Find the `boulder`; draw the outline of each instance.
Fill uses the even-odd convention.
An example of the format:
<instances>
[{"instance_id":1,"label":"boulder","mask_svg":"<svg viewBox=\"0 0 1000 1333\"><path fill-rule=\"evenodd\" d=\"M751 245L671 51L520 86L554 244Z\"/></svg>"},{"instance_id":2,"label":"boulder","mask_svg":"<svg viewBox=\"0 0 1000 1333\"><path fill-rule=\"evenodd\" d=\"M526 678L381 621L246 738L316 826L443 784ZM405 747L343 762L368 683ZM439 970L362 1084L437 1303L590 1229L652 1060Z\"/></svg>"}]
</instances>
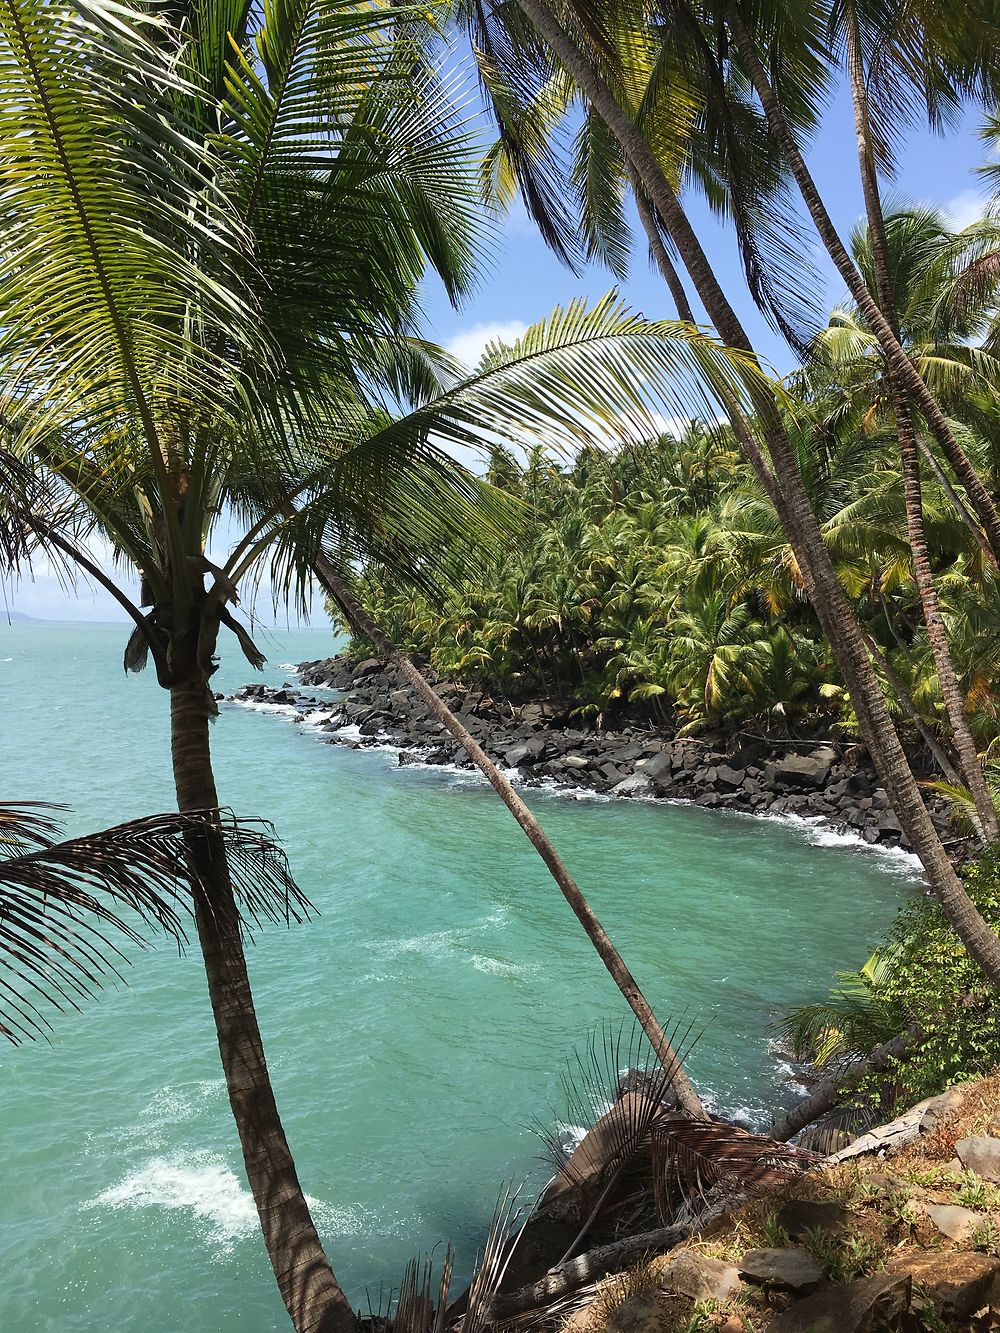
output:
<instances>
[{"instance_id":1,"label":"boulder","mask_svg":"<svg viewBox=\"0 0 1000 1333\"><path fill-rule=\"evenodd\" d=\"M721 1303L731 1299L743 1287L736 1267L693 1250L679 1250L654 1261L651 1267L661 1288L690 1298L695 1301L713 1300Z\"/></svg>"},{"instance_id":2,"label":"boulder","mask_svg":"<svg viewBox=\"0 0 1000 1333\"><path fill-rule=\"evenodd\" d=\"M415 753L407 751L399 751L397 758L397 762L399 766L406 766L423 762L421 756Z\"/></svg>"},{"instance_id":3,"label":"boulder","mask_svg":"<svg viewBox=\"0 0 1000 1333\"><path fill-rule=\"evenodd\" d=\"M390 703L396 711L408 709L412 701L412 695L410 691L403 689L391 691L388 697Z\"/></svg>"},{"instance_id":4,"label":"boulder","mask_svg":"<svg viewBox=\"0 0 1000 1333\"><path fill-rule=\"evenodd\" d=\"M765 770L768 785L796 790L819 790L825 786L836 754L832 749L825 747L809 755L790 755L767 764Z\"/></svg>"},{"instance_id":5,"label":"boulder","mask_svg":"<svg viewBox=\"0 0 1000 1333\"><path fill-rule=\"evenodd\" d=\"M638 760L635 766L636 770L641 772L653 779L659 779L671 775L673 763L670 753L662 750L660 753Z\"/></svg>"},{"instance_id":6,"label":"boulder","mask_svg":"<svg viewBox=\"0 0 1000 1333\"><path fill-rule=\"evenodd\" d=\"M963 1166L985 1179L993 1181L1000 1181L1000 1138L988 1136L971 1136L958 1141L955 1146L956 1153Z\"/></svg>"},{"instance_id":7,"label":"boulder","mask_svg":"<svg viewBox=\"0 0 1000 1333\"><path fill-rule=\"evenodd\" d=\"M367 678L373 676L378 673L383 669L383 661L379 658L371 658L363 660L353 667L351 675L355 681Z\"/></svg>"},{"instance_id":8,"label":"boulder","mask_svg":"<svg viewBox=\"0 0 1000 1333\"><path fill-rule=\"evenodd\" d=\"M653 1292L640 1292L630 1297L612 1310L606 1318L607 1333L666 1333L666 1317Z\"/></svg>"},{"instance_id":9,"label":"boulder","mask_svg":"<svg viewBox=\"0 0 1000 1333\"><path fill-rule=\"evenodd\" d=\"M620 797L638 797L653 795L653 784L650 778L644 774L640 773L625 778L611 789L611 794Z\"/></svg>"},{"instance_id":10,"label":"boulder","mask_svg":"<svg viewBox=\"0 0 1000 1333\"><path fill-rule=\"evenodd\" d=\"M875 1276L828 1288L793 1304L769 1324L769 1333L872 1333L897 1327L908 1309L911 1295L911 1279L909 1273L882 1273Z\"/></svg>"},{"instance_id":11,"label":"boulder","mask_svg":"<svg viewBox=\"0 0 1000 1333\"><path fill-rule=\"evenodd\" d=\"M740 788L744 781L745 775L745 770L741 768L734 768L726 764L721 764L716 771L716 785L733 790Z\"/></svg>"},{"instance_id":12,"label":"boulder","mask_svg":"<svg viewBox=\"0 0 1000 1333\"><path fill-rule=\"evenodd\" d=\"M800 1247L754 1249L743 1256L738 1265L740 1276L746 1280L804 1294L814 1291L823 1280L823 1271L814 1257L805 1249Z\"/></svg>"},{"instance_id":13,"label":"boulder","mask_svg":"<svg viewBox=\"0 0 1000 1333\"><path fill-rule=\"evenodd\" d=\"M616 785L629 775L612 763L604 763L600 765L600 773L603 780L612 786Z\"/></svg>"},{"instance_id":14,"label":"boulder","mask_svg":"<svg viewBox=\"0 0 1000 1333\"><path fill-rule=\"evenodd\" d=\"M514 768L537 763L544 752L544 742L533 738L520 743L516 744L506 751L504 759L505 765L510 768Z\"/></svg>"},{"instance_id":15,"label":"boulder","mask_svg":"<svg viewBox=\"0 0 1000 1333\"><path fill-rule=\"evenodd\" d=\"M965 1319L990 1302L1000 1270L1000 1260L990 1255L966 1251L905 1251L889 1261L890 1274L904 1276L922 1290L933 1303L936 1315L951 1319Z\"/></svg>"},{"instance_id":16,"label":"boulder","mask_svg":"<svg viewBox=\"0 0 1000 1333\"><path fill-rule=\"evenodd\" d=\"M522 726L532 729L537 729L544 726L551 713L542 703L527 703L518 709L518 716Z\"/></svg>"}]
</instances>

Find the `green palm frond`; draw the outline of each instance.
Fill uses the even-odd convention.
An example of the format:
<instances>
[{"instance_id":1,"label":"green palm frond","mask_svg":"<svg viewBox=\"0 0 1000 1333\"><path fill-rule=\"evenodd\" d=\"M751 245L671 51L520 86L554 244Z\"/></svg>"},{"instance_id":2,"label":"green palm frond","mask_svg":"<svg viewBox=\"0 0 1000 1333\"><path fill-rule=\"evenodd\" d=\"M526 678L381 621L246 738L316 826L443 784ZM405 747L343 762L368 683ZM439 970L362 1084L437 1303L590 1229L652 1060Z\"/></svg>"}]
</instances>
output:
<instances>
[{"instance_id":1,"label":"green palm frond","mask_svg":"<svg viewBox=\"0 0 1000 1333\"><path fill-rule=\"evenodd\" d=\"M149 930L166 933L183 947L195 895L202 893L201 882L187 856L187 842L210 831L224 838L234 888L245 926L304 919L310 911L267 824L237 819L226 811L151 816L80 837L59 841L59 826L51 812L61 808L22 802L0 804L0 1033L15 1043L39 1036L51 1027L44 1009L78 1008L83 998L110 980L125 980L121 969L130 962L121 945L146 945Z\"/></svg>"}]
</instances>

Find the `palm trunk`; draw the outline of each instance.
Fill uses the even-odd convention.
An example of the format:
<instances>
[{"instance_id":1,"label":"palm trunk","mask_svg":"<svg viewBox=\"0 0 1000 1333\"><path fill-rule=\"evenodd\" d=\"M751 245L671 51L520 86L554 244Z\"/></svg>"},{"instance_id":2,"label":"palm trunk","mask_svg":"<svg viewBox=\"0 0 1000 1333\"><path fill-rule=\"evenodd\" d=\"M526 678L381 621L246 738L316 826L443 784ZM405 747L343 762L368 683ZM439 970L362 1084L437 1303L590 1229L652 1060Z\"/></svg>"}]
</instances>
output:
<instances>
[{"instance_id":1,"label":"palm trunk","mask_svg":"<svg viewBox=\"0 0 1000 1333\"><path fill-rule=\"evenodd\" d=\"M733 4L727 17L735 46L763 108L770 128L793 174L819 236L854 299L878 339L890 369L913 398L966 491L970 503L983 529L978 538L985 555L995 567L1000 563L1000 515L984 483L956 439L944 415L867 286L839 236L792 135L751 36Z\"/></svg>"},{"instance_id":2,"label":"palm trunk","mask_svg":"<svg viewBox=\"0 0 1000 1333\"><path fill-rule=\"evenodd\" d=\"M950 756L922 717L912 696L881 650L867 632L863 630L865 641L869 652L884 674L893 692L921 736L944 777L958 787L964 784Z\"/></svg>"},{"instance_id":3,"label":"palm trunk","mask_svg":"<svg viewBox=\"0 0 1000 1333\"><path fill-rule=\"evenodd\" d=\"M771 399L760 393L756 403L779 484L775 504L822 627L835 652L864 739L901 824L921 860L931 887L955 930L994 986L1000 989L1000 943L963 888L938 837L892 723L854 614L824 545L790 441ZM619 142L651 202L671 236L706 311L725 343L754 355L750 343L652 149L615 98L594 62L580 49L543 0L517 0L521 8Z\"/></svg>"},{"instance_id":4,"label":"palm trunk","mask_svg":"<svg viewBox=\"0 0 1000 1333\"><path fill-rule=\"evenodd\" d=\"M978 753L966 719L965 702L957 677L935 587L924 522L916 428L905 386L892 366L888 373L897 426L907 527L915 579L943 699L960 765L974 804L982 835L988 840L998 837L997 817L986 784ZM848 69L852 98L860 172L868 224L879 307L898 338L898 314L895 303L889 253L873 149L862 53L855 11L848 5L846 16Z\"/></svg>"},{"instance_id":5,"label":"palm trunk","mask_svg":"<svg viewBox=\"0 0 1000 1333\"><path fill-rule=\"evenodd\" d=\"M458 720L414 664L392 642L365 611L331 561L320 552L313 565L319 581L342 610L354 629L365 636L397 668L438 720L466 750L473 762L483 773L534 846L645 1033L665 1070L683 1108L696 1118L708 1117L672 1046L626 964L532 812L469 731Z\"/></svg>"},{"instance_id":6,"label":"palm trunk","mask_svg":"<svg viewBox=\"0 0 1000 1333\"><path fill-rule=\"evenodd\" d=\"M681 280L668 254L655 219L634 167L629 163L628 173L639 218L648 239L651 254L669 290L677 311L678 318L689 323L695 323L693 313Z\"/></svg>"},{"instance_id":7,"label":"palm trunk","mask_svg":"<svg viewBox=\"0 0 1000 1333\"><path fill-rule=\"evenodd\" d=\"M906 1047L913 1039L914 1033L907 1032L891 1039L875 1049L869 1056L855 1064L843 1077L827 1079L816 1085L812 1092L789 1111L777 1118L769 1132L770 1137L784 1142L827 1113L853 1092L864 1076L871 1072L884 1072L895 1061L905 1054Z\"/></svg>"},{"instance_id":8,"label":"palm trunk","mask_svg":"<svg viewBox=\"0 0 1000 1333\"><path fill-rule=\"evenodd\" d=\"M231 1108L239 1132L249 1184L253 1193L267 1250L284 1302L297 1333L356 1333L357 1321L325 1254L300 1185L275 1102L254 1007L241 936L239 914L231 886L221 838L200 837L189 846L203 882L212 884L211 899L196 899L195 914ZM210 755L207 689L198 678L171 687L171 744L176 795L180 812L217 809L218 801Z\"/></svg>"}]
</instances>

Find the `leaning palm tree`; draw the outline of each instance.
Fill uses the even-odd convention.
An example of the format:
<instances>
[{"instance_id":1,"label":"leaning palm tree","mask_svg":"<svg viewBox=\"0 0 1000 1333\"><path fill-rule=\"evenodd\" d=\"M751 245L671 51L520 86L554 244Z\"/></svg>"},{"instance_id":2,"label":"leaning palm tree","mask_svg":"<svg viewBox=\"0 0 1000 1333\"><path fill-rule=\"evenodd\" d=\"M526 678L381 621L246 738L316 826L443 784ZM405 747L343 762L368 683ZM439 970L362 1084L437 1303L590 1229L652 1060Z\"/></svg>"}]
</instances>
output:
<instances>
[{"instance_id":1,"label":"leaning palm tree","mask_svg":"<svg viewBox=\"0 0 1000 1333\"><path fill-rule=\"evenodd\" d=\"M209 739L219 635L230 632L253 665L264 660L233 611L242 589L266 572L281 598L303 596L323 548L335 550L342 569L361 553L377 558L425 588L444 561L471 558L473 541L502 535L511 519L496 493L452 462L441 443L488 446L498 439L607 438L627 427L647 435L655 410L693 415L719 392L741 399L749 363L688 327L645 324L612 300L572 307L531 331L524 356L498 355L471 379L416 336L415 283L430 266L456 299L468 289L482 244L475 142L424 54L428 15L421 7L374 8L357 0L287 0L259 9L206 0L171 6L0 0L0 146L7 184L0 248L0 350L8 520L0 524L13 548L38 544L101 582L134 623L124 662L133 671L150 661L170 699L173 776L181 813L219 807ZM356 1320L327 1260L294 1167L271 1086L244 954L232 870L221 827L189 832L188 853L206 889L194 907L227 1086L266 1245L286 1307L297 1329L351 1331ZM139 597L87 555L89 535L99 533L138 581ZM400 419L397 403L420 403Z\"/></svg>"},{"instance_id":2,"label":"leaning palm tree","mask_svg":"<svg viewBox=\"0 0 1000 1333\"><path fill-rule=\"evenodd\" d=\"M682 134L683 122L699 122L705 91L682 79L677 95L648 53L652 37L642 15L631 11L627 18L582 0L558 8L546 0L517 0L513 6L466 6L484 82L512 171L544 235L557 250L566 253L564 217L548 208L558 190L541 199L537 187L539 146L552 142L563 108L549 90L574 85L609 142L617 146L633 184L648 206L647 213L671 240L706 313L725 342L758 364L750 337L702 245L678 194L691 141ZM864 740L896 812L953 927L996 987L1000 987L1000 941L967 895L942 846L894 726L861 629L833 565L803 481L794 443L801 426L785 412L787 405L766 392L754 394L755 428L727 403L732 428L781 522L812 604L835 653ZM885 352L893 366L900 357L907 364L899 373L932 426L942 419L941 446L946 449L953 436L919 376L888 330ZM996 507L980 483L977 514L988 534ZM878 330L889 328L866 294L864 308ZM666 94L669 114L666 125L655 116L657 94ZM691 14L688 5L669 5L671 19ZM695 30L691 38L704 55L705 35Z\"/></svg>"}]
</instances>

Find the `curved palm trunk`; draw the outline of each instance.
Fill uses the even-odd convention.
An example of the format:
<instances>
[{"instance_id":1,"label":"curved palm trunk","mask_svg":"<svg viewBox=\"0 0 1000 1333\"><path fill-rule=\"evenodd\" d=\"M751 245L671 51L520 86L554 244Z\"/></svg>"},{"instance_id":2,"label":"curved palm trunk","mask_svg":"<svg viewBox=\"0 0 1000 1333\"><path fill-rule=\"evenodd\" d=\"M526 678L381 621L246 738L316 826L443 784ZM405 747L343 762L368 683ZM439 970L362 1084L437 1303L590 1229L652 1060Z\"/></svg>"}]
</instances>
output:
<instances>
[{"instance_id":1,"label":"curved palm trunk","mask_svg":"<svg viewBox=\"0 0 1000 1333\"><path fill-rule=\"evenodd\" d=\"M973 800L981 835L990 841L998 836L997 817L986 784L978 753L967 722L964 697L958 680L934 582L924 522L917 434L906 388L892 366L888 372L897 426L907 527L915 579L943 699L964 779ZM888 247L873 148L860 36L853 6L848 6L846 17L848 70L854 116L860 173L868 223L879 307L898 339L898 321Z\"/></svg>"},{"instance_id":2,"label":"curved palm trunk","mask_svg":"<svg viewBox=\"0 0 1000 1333\"><path fill-rule=\"evenodd\" d=\"M670 292L680 320L695 324L693 313L681 280L667 252L648 201L634 167L629 163L627 168L638 215L648 239L651 254Z\"/></svg>"},{"instance_id":3,"label":"curved palm trunk","mask_svg":"<svg viewBox=\"0 0 1000 1333\"><path fill-rule=\"evenodd\" d=\"M473 762L490 782L541 857L656 1052L684 1109L697 1118L707 1118L706 1112L677 1055L632 974L531 810L467 729L458 720L415 665L396 646L365 611L331 561L321 552L313 563L318 580L344 612L352 626L367 637L404 676L439 721L466 750Z\"/></svg>"},{"instance_id":4,"label":"curved palm trunk","mask_svg":"<svg viewBox=\"0 0 1000 1333\"><path fill-rule=\"evenodd\" d=\"M978 540L993 566L1000 564L1000 514L979 474L961 448L935 398L900 343L891 325L870 292L838 233L786 122L781 104L773 90L750 33L743 24L734 3L729 10L728 20L734 43L763 108L770 127L791 170L819 236L854 299L878 339L890 369L913 398L966 491L970 503L982 527Z\"/></svg>"},{"instance_id":5,"label":"curved palm trunk","mask_svg":"<svg viewBox=\"0 0 1000 1333\"><path fill-rule=\"evenodd\" d=\"M221 838L199 837L188 842L203 881L213 885L212 900L196 899L196 921L231 1107L240 1137L249 1184L257 1207L264 1240L281 1294L297 1333L355 1333L357 1321L324 1252L297 1176L272 1090L248 976L237 910ZM182 813L219 807L210 755L207 688L199 679L171 687L171 749L178 808Z\"/></svg>"},{"instance_id":6,"label":"curved palm trunk","mask_svg":"<svg viewBox=\"0 0 1000 1333\"><path fill-rule=\"evenodd\" d=\"M784 1142L834 1108L851 1093L867 1073L884 1071L903 1055L914 1034L908 1032L896 1036L875 1049L867 1058L858 1062L841 1078L825 1079L814 1088L812 1092L787 1112L777 1118L768 1133L774 1139Z\"/></svg>"},{"instance_id":7,"label":"curved palm trunk","mask_svg":"<svg viewBox=\"0 0 1000 1333\"><path fill-rule=\"evenodd\" d=\"M867 747L901 824L923 864L930 885L962 941L995 987L1000 988L1000 943L963 888L938 837L892 723L857 622L822 540L791 444L771 398L759 394L756 404L779 485L775 504L822 627L835 652ZM594 62L582 51L543 0L517 0L521 8L617 139L673 240L704 307L722 339L732 347L755 353L649 143L615 98Z\"/></svg>"},{"instance_id":8,"label":"curved palm trunk","mask_svg":"<svg viewBox=\"0 0 1000 1333\"><path fill-rule=\"evenodd\" d=\"M964 784L951 756L947 752L922 717L912 696L882 651L866 631L862 629L866 645L873 659L879 666L900 703L924 741L944 777L958 787Z\"/></svg>"}]
</instances>

